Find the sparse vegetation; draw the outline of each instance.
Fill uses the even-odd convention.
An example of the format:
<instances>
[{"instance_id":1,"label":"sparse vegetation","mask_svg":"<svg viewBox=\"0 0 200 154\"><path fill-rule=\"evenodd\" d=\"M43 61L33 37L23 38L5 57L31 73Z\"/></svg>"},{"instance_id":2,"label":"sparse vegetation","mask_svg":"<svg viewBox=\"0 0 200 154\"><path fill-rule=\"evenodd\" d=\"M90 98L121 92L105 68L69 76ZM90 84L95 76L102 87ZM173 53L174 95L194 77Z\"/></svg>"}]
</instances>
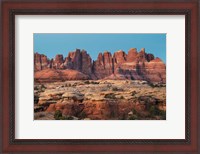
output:
<instances>
[{"instance_id":1,"label":"sparse vegetation","mask_svg":"<svg viewBox=\"0 0 200 154\"><path fill-rule=\"evenodd\" d=\"M130 120L139 120L137 115L133 115L128 118Z\"/></svg>"},{"instance_id":2,"label":"sparse vegetation","mask_svg":"<svg viewBox=\"0 0 200 154\"><path fill-rule=\"evenodd\" d=\"M164 120L166 119L166 111L160 110L159 108L155 106L151 106L149 110L151 116L161 116L161 119Z\"/></svg>"},{"instance_id":3,"label":"sparse vegetation","mask_svg":"<svg viewBox=\"0 0 200 154\"><path fill-rule=\"evenodd\" d=\"M159 87L153 88L146 84L142 84L142 81L133 81L129 80L125 81L121 80L79 80L75 81L71 80L71 81L60 82L46 83L38 83L34 85L34 103L34 114L37 120L47 119L66 120L81 120L89 118L92 120L95 119L111 119L115 120L119 119L128 120L150 120L152 119L157 120L162 119L166 119L166 111L164 111L166 107L166 91L165 87ZM69 110L70 115L62 115L62 110L66 109ZM39 113L42 113L46 116L39 116ZM43 87L44 91L40 91ZM60 109L58 110L57 104Z\"/></svg>"},{"instance_id":4,"label":"sparse vegetation","mask_svg":"<svg viewBox=\"0 0 200 154\"><path fill-rule=\"evenodd\" d=\"M78 117L81 119L83 119L87 117L87 115L83 110L79 115Z\"/></svg>"},{"instance_id":5,"label":"sparse vegetation","mask_svg":"<svg viewBox=\"0 0 200 154\"><path fill-rule=\"evenodd\" d=\"M83 82L86 84L88 84L91 83L87 80Z\"/></svg>"},{"instance_id":6,"label":"sparse vegetation","mask_svg":"<svg viewBox=\"0 0 200 154\"><path fill-rule=\"evenodd\" d=\"M99 82L91 81L90 84L99 84Z\"/></svg>"},{"instance_id":7,"label":"sparse vegetation","mask_svg":"<svg viewBox=\"0 0 200 154\"><path fill-rule=\"evenodd\" d=\"M118 91L120 90L116 87L114 87L113 86L112 91Z\"/></svg>"},{"instance_id":8,"label":"sparse vegetation","mask_svg":"<svg viewBox=\"0 0 200 154\"><path fill-rule=\"evenodd\" d=\"M60 110L56 110L54 114L55 121L56 120L72 120L75 119L71 116L62 116L62 112Z\"/></svg>"},{"instance_id":9,"label":"sparse vegetation","mask_svg":"<svg viewBox=\"0 0 200 154\"><path fill-rule=\"evenodd\" d=\"M60 120L62 117L62 112L60 110L56 110L54 114L55 121L56 120Z\"/></svg>"},{"instance_id":10,"label":"sparse vegetation","mask_svg":"<svg viewBox=\"0 0 200 154\"><path fill-rule=\"evenodd\" d=\"M134 90L132 93L131 91L131 96L135 96L135 94L137 94L136 90L135 92Z\"/></svg>"},{"instance_id":11,"label":"sparse vegetation","mask_svg":"<svg viewBox=\"0 0 200 154\"><path fill-rule=\"evenodd\" d=\"M120 96L120 99L124 99L124 96Z\"/></svg>"},{"instance_id":12,"label":"sparse vegetation","mask_svg":"<svg viewBox=\"0 0 200 154\"><path fill-rule=\"evenodd\" d=\"M123 91L123 89L117 87L113 87L112 90L113 91Z\"/></svg>"},{"instance_id":13,"label":"sparse vegetation","mask_svg":"<svg viewBox=\"0 0 200 154\"><path fill-rule=\"evenodd\" d=\"M106 94L105 97L106 98L112 99L116 99L116 97L114 93L108 93L110 94Z\"/></svg>"}]
</instances>

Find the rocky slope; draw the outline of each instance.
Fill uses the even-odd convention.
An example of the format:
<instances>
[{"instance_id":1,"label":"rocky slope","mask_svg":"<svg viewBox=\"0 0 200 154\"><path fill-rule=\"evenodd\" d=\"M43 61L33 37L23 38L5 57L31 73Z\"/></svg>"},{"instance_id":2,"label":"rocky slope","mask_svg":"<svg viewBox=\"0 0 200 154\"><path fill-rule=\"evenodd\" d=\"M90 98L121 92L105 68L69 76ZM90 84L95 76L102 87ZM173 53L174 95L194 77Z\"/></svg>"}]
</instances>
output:
<instances>
[{"instance_id":1,"label":"rocky slope","mask_svg":"<svg viewBox=\"0 0 200 154\"><path fill-rule=\"evenodd\" d=\"M40 119L45 119L54 120L56 112L60 112L61 116L58 118L61 120L79 120L83 119L88 120L118 120L116 119L125 120L166 120L166 88L164 84L150 85L145 81L133 80L80 80L78 81L71 81L59 82L45 83L41 84L37 83L34 86L34 95L35 97L34 102L35 120Z\"/></svg>"},{"instance_id":2,"label":"rocky slope","mask_svg":"<svg viewBox=\"0 0 200 154\"><path fill-rule=\"evenodd\" d=\"M143 47L139 53L136 48L131 48L128 52L128 54L121 50L117 51L112 55L110 52L106 51L103 53L99 53L97 60L93 61L90 56L85 50L81 50L77 49L75 51L67 53L69 54L64 59L63 55L58 55L53 59L48 59L45 55L37 53L34 54L34 62L35 80L38 81L44 80L49 82L54 81L54 79L62 81L65 80L98 79L124 79L139 80L143 80L151 82L157 82L166 83L166 67L160 58L155 58L153 54L146 53ZM62 74L67 74L71 77L66 77ZM45 73L50 72L52 73Z\"/></svg>"}]
</instances>

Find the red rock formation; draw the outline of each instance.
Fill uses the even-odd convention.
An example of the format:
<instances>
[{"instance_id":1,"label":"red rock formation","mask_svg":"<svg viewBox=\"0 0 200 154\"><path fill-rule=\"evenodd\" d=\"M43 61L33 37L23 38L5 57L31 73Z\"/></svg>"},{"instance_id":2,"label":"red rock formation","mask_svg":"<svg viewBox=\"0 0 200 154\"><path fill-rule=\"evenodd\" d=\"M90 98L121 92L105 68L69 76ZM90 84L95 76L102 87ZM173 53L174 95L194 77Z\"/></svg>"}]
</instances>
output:
<instances>
[{"instance_id":1,"label":"red rock formation","mask_svg":"<svg viewBox=\"0 0 200 154\"><path fill-rule=\"evenodd\" d=\"M44 69L46 69L50 67L50 62L48 58L46 58L48 57L42 54L36 53L34 55L34 71L38 71Z\"/></svg>"},{"instance_id":2,"label":"red rock formation","mask_svg":"<svg viewBox=\"0 0 200 154\"><path fill-rule=\"evenodd\" d=\"M105 51L103 54L101 53L100 52L96 61L94 61L93 66L93 72L95 76L99 79L104 78L107 76L111 75L113 72L113 67L112 56L110 52Z\"/></svg>"},{"instance_id":3,"label":"red rock formation","mask_svg":"<svg viewBox=\"0 0 200 154\"><path fill-rule=\"evenodd\" d=\"M157 81L165 83L166 81L166 67L165 65L160 58L155 58L155 59L149 62L150 63L145 63L145 68L146 72L145 75L147 80L153 82L159 82Z\"/></svg>"},{"instance_id":4,"label":"red rock formation","mask_svg":"<svg viewBox=\"0 0 200 154\"><path fill-rule=\"evenodd\" d=\"M34 77L35 81L42 82L52 82L57 81L74 80L84 80L89 79L89 76L86 75L78 71L74 70L67 70L69 69L63 70L50 69L46 69L44 70L38 71L34 73Z\"/></svg>"},{"instance_id":5,"label":"red rock formation","mask_svg":"<svg viewBox=\"0 0 200 154\"><path fill-rule=\"evenodd\" d=\"M137 61L140 62L144 62L148 60L146 60L146 56L145 49L143 47L141 50L137 55Z\"/></svg>"},{"instance_id":6,"label":"red rock formation","mask_svg":"<svg viewBox=\"0 0 200 154\"><path fill-rule=\"evenodd\" d=\"M138 52L137 54L137 49L135 48L131 48L128 52L127 58L127 62L134 62L136 60L137 56Z\"/></svg>"},{"instance_id":7,"label":"red rock formation","mask_svg":"<svg viewBox=\"0 0 200 154\"><path fill-rule=\"evenodd\" d=\"M63 64L64 60L63 59L63 55L58 54L58 56L57 54L54 60L53 58L52 67L52 68L57 69L64 69L64 65Z\"/></svg>"},{"instance_id":8,"label":"red rock formation","mask_svg":"<svg viewBox=\"0 0 200 154\"><path fill-rule=\"evenodd\" d=\"M154 55L149 53L145 53L145 49L143 47L139 53L135 48L131 48L126 55L125 51L120 50L114 53L113 56L110 52L106 51L103 54L99 53L97 60L93 61L88 53L84 50L80 51L81 50L77 49L73 52L69 52L68 56L64 60L63 55L56 55L55 59L49 60L46 56L41 54L35 53L34 58L34 69L36 72L39 71L44 70L49 68L57 70L75 70L81 73L81 78L77 77L77 79L87 78L90 79L101 79L105 78L112 79L123 79L140 80L144 80L152 82L166 82L166 67L164 63L158 58L154 58ZM76 79L75 77L70 77L70 79ZM59 74L58 77L54 77L57 79L59 78ZM68 79L67 77L63 79Z\"/></svg>"},{"instance_id":9,"label":"red rock formation","mask_svg":"<svg viewBox=\"0 0 200 154\"><path fill-rule=\"evenodd\" d=\"M113 56L114 63L118 64L122 64L122 63L126 62L126 56L127 56L125 52L121 50L120 50L116 52L115 52Z\"/></svg>"},{"instance_id":10,"label":"red rock formation","mask_svg":"<svg viewBox=\"0 0 200 154\"><path fill-rule=\"evenodd\" d=\"M92 74L92 60L89 54L84 50L82 50L81 53L81 58L82 56L81 62L82 60L81 64L82 62L81 68L81 72L85 74L90 75Z\"/></svg>"}]
</instances>

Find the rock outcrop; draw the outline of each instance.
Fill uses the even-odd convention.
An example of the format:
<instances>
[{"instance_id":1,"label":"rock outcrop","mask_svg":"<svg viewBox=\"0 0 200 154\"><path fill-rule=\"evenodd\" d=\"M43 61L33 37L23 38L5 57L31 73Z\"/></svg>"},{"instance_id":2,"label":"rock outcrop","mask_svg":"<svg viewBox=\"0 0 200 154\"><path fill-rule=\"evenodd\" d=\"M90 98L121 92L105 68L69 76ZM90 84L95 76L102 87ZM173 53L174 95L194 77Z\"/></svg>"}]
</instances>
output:
<instances>
[{"instance_id":1,"label":"rock outcrop","mask_svg":"<svg viewBox=\"0 0 200 154\"><path fill-rule=\"evenodd\" d=\"M65 69L65 70L46 69L44 70L43 70L35 72L34 77L35 81L38 82L53 82L58 81L75 80L85 80L89 79L89 76L82 73L78 71L74 70Z\"/></svg>"},{"instance_id":2,"label":"rock outcrop","mask_svg":"<svg viewBox=\"0 0 200 154\"><path fill-rule=\"evenodd\" d=\"M39 71L47 70L50 71L51 69L51 74L56 73L52 77L52 79L69 80L95 79L118 79L143 80L151 82L159 82L166 83L166 67L160 58L155 58L153 54L149 53L146 53L143 47L138 53L136 48L131 48L127 54L122 50L117 51L112 55L110 52L106 51L103 53L99 53L97 60L93 61L88 53L84 50L77 49L73 52L69 52L66 58L63 57L63 55L56 55L54 59L49 60L45 55L37 53L34 54L34 65L35 77L38 81L40 77L38 74L42 74L44 73ZM63 74L64 70L71 74L67 74L68 77L64 77ZM73 69L77 73L71 73ZM72 74L76 76L72 77ZM50 82L51 78L49 77Z\"/></svg>"},{"instance_id":3,"label":"rock outcrop","mask_svg":"<svg viewBox=\"0 0 200 154\"><path fill-rule=\"evenodd\" d=\"M38 97L35 104L35 112L40 112L41 110L47 112L54 113L59 110L63 116L67 117L72 116L76 117L81 120L87 118L95 120L118 120L132 119L133 118L138 120L161 119L165 119L166 115L165 113L166 109L166 88L164 84L150 85L146 81L130 80L110 80L82 81L76 81L71 81L60 82L44 83L36 83L34 86L34 96ZM135 115L137 117L132 117Z\"/></svg>"},{"instance_id":4,"label":"rock outcrop","mask_svg":"<svg viewBox=\"0 0 200 154\"><path fill-rule=\"evenodd\" d=\"M99 53L98 57L96 61L94 61L93 66L93 72L96 78L99 79L105 78L107 76L111 75L113 72L113 67L112 56L110 52L106 51L102 54L103 53Z\"/></svg>"},{"instance_id":5,"label":"rock outcrop","mask_svg":"<svg viewBox=\"0 0 200 154\"><path fill-rule=\"evenodd\" d=\"M38 71L49 68L50 66L50 62L48 58L44 54L40 54L36 52L34 55L34 70L37 71Z\"/></svg>"}]
</instances>

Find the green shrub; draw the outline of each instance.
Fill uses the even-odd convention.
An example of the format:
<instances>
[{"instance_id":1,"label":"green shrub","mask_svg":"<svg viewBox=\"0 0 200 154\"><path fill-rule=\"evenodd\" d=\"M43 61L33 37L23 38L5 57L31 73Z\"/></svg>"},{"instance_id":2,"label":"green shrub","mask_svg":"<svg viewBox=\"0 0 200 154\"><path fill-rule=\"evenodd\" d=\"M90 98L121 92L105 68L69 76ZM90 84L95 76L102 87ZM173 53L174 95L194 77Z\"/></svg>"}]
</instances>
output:
<instances>
[{"instance_id":1,"label":"green shrub","mask_svg":"<svg viewBox=\"0 0 200 154\"><path fill-rule=\"evenodd\" d=\"M71 120L75 119L71 116L67 116L67 118L66 116L64 120Z\"/></svg>"},{"instance_id":2,"label":"green shrub","mask_svg":"<svg viewBox=\"0 0 200 154\"><path fill-rule=\"evenodd\" d=\"M160 110L160 115L162 120L166 120L166 111Z\"/></svg>"},{"instance_id":3,"label":"green shrub","mask_svg":"<svg viewBox=\"0 0 200 154\"><path fill-rule=\"evenodd\" d=\"M112 91L118 91L120 90L116 87L114 87L113 86Z\"/></svg>"},{"instance_id":4,"label":"green shrub","mask_svg":"<svg viewBox=\"0 0 200 154\"><path fill-rule=\"evenodd\" d=\"M91 84L99 84L99 82L91 81Z\"/></svg>"},{"instance_id":5,"label":"green shrub","mask_svg":"<svg viewBox=\"0 0 200 154\"><path fill-rule=\"evenodd\" d=\"M82 119L86 118L87 116L87 114L83 111L79 114L79 118Z\"/></svg>"},{"instance_id":6,"label":"green shrub","mask_svg":"<svg viewBox=\"0 0 200 154\"><path fill-rule=\"evenodd\" d=\"M91 83L87 80L83 83L88 84L89 84Z\"/></svg>"},{"instance_id":7,"label":"green shrub","mask_svg":"<svg viewBox=\"0 0 200 154\"><path fill-rule=\"evenodd\" d=\"M54 118L57 120L61 120L62 116L62 112L60 110L56 110L54 114Z\"/></svg>"},{"instance_id":8,"label":"green shrub","mask_svg":"<svg viewBox=\"0 0 200 154\"><path fill-rule=\"evenodd\" d=\"M129 120L138 120L139 119L137 115L133 115L129 117Z\"/></svg>"},{"instance_id":9,"label":"green shrub","mask_svg":"<svg viewBox=\"0 0 200 154\"><path fill-rule=\"evenodd\" d=\"M166 111L161 110L157 107L155 106L151 106L149 110L149 111L152 117L153 116L161 116L161 119L165 120L166 118Z\"/></svg>"},{"instance_id":10,"label":"green shrub","mask_svg":"<svg viewBox=\"0 0 200 154\"><path fill-rule=\"evenodd\" d=\"M71 116L62 116L62 112L60 110L56 110L54 114L55 121L56 120L72 120L75 119Z\"/></svg>"},{"instance_id":11,"label":"green shrub","mask_svg":"<svg viewBox=\"0 0 200 154\"><path fill-rule=\"evenodd\" d=\"M41 88L45 88L46 90L46 88L42 83Z\"/></svg>"},{"instance_id":12,"label":"green shrub","mask_svg":"<svg viewBox=\"0 0 200 154\"><path fill-rule=\"evenodd\" d=\"M138 114L138 113L135 109L134 107L132 110L133 115L134 114Z\"/></svg>"},{"instance_id":13,"label":"green shrub","mask_svg":"<svg viewBox=\"0 0 200 154\"><path fill-rule=\"evenodd\" d=\"M105 97L106 98L112 99L116 99L115 94L111 93L110 94L106 94Z\"/></svg>"},{"instance_id":14,"label":"green shrub","mask_svg":"<svg viewBox=\"0 0 200 154\"><path fill-rule=\"evenodd\" d=\"M124 99L124 96L121 96L120 99Z\"/></svg>"},{"instance_id":15,"label":"green shrub","mask_svg":"<svg viewBox=\"0 0 200 154\"><path fill-rule=\"evenodd\" d=\"M136 90L135 92L134 90L132 93L131 91L131 96L135 96L135 94L137 94Z\"/></svg>"}]
</instances>

